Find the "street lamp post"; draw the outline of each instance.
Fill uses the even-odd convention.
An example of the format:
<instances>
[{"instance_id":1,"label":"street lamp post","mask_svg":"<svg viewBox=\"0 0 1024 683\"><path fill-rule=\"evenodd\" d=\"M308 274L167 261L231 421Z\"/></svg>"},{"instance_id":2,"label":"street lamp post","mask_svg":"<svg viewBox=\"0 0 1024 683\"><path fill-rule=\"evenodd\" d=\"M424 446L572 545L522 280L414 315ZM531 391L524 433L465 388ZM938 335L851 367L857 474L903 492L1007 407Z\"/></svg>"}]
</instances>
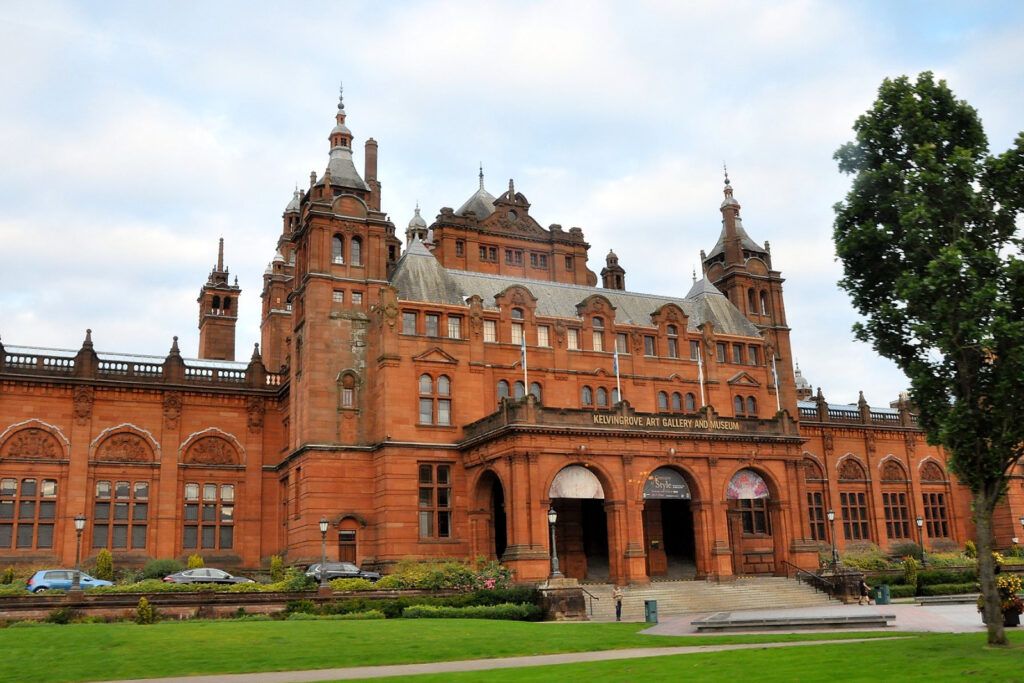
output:
<instances>
[{"instance_id":1,"label":"street lamp post","mask_svg":"<svg viewBox=\"0 0 1024 683\"><path fill-rule=\"evenodd\" d=\"M919 531L919 536L921 547L921 561L922 567L927 566L924 542L923 531L924 520L922 516L918 515L915 521Z\"/></svg>"},{"instance_id":2,"label":"street lamp post","mask_svg":"<svg viewBox=\"0 0 1024 683\"><path fill-rule=\"evenodd\" d=\"M560 578L563 576L559 569L556 546L556 533L555 528L557 520L557 512L551 505L547 513L549 523L551 543L551 569L550 578Z\"/></svg>"},{"instance_id":3,"label":"street lamp post","mask_svg":"<svg viewBox=\"0 0 1024 683\"><path fill-rule=\"evenodd\" d=\"M832 549L832 567L835 568L839 563L839 558L836 543L834 520L835 520L835 511L831 508L825 513L830 524L830 530Z\"/></svg>"},{"instance_id":4,"label":"street lamp post","mask_svg":"<svg viewBox=\"0 0 1024 683\"><path fill-rule=\"evenodd\" d=\"M78 514L74 519L74 524L76 532L76 553L75 570L72 584L70 591L81 593L82 590L80 582L80 557L81 537L87 520L83 514Z\"/></svg>"},{"instance_id":5,"label":"street lamp post","mask_svg":"<svg viewBox=\"0 0 1024 683\"><path fill-rule=\"evenodd\" d=\"M322 517L318 524L322 539L321 549L320 578L319 586L322 591L328 587L326 581L327 572L326 567L326 534L330 523L326 517Z\"/></svg>"}]
</instances>

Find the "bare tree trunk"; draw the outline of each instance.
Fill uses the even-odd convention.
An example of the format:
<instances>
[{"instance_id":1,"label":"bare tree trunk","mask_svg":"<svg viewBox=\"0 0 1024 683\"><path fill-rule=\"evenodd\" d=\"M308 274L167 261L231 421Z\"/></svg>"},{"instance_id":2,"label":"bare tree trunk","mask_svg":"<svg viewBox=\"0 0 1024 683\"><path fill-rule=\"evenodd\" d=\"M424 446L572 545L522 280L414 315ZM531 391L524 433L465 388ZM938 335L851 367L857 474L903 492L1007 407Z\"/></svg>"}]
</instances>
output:
<instances>
[{"instance_id":1,"label":"bare tree trunk","mask_svg":"<svg viewBox=\"0 0 1024 683\"><path fill-rule=\"evenodd\" d=\"M975 506L976 526L978 537L977 551L978 571L984 603L983 612L987 628L989 645L1008 646L1003 623L1003 615L994 572L992 520L993 510L998 499L998 487L983 486L975 496Z\"/></svg>"}]
</instances>

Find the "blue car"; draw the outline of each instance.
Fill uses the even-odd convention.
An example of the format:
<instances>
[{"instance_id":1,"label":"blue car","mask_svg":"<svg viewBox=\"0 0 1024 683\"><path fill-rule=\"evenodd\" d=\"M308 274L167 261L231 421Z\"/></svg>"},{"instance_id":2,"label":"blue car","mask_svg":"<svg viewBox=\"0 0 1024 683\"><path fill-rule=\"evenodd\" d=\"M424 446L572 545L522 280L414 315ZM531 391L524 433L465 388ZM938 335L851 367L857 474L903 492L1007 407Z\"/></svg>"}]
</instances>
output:
<instances>
[{"instance_id":1,"label":"blue car","mask_svg":"<svg viewBox=\"0 0 1024 683\"><path fill-rule=\"evenodd\" d=\"M71 570L61 569L57 570L39 570L29 578L25 589L34 593L39 593L54 589L67 590L71 588L75 571ZM83 589L101 586L111 586L113 582L94 578L80 571L80 585Z\"/></svg>"}]
</instances>

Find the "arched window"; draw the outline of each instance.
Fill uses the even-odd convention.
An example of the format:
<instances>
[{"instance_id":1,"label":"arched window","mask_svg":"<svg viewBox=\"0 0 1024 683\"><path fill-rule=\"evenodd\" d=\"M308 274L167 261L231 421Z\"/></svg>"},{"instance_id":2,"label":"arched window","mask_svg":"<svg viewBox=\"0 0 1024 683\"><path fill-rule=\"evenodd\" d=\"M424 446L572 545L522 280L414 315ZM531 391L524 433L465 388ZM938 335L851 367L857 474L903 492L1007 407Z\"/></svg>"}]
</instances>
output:
<instances>
[{"instance_id":1,"label":"arched window","mask_svg":"<svg viewBox=\"0 0 1024 683\"><path fill-rule=\"evenodd\" d=\"M344 239L341 235L335 234L332 239L332 262L336 264L344 264Z\"/></svg>"},{"instance_id":2,"label":"arched window","mask_svg":"<svg viewBox=\"0 0 1024 683\"><path fill-rule=\"evenodd\" d=\"M883 506L886 524L886 533L888 538L897 540L911 538L910 531L911 527L907 493L909 486L909 478L899 461L894 458L890 458L883 463L880 474Z\"/></svg>"},{"instance_id":3,"label":"arched window","mask_svg":"<svg viewBox=\"0 0 1024 683\"><path fill-rule=\"evenodd\" d=\"M757 416L757 407L756 398L752 396L748 397L746 402L747 406L747 413L752 416Z\"/></svg>"},{"instance_id":4,"label":"arched window","mask_svg":"<svg viewBox=\"0 0 1024 683\"><path fill-rule=\"evenodd\" d=\"M355 407L355 391L356 385L355 376L350 373L345 373L341 379L341 407L345 409L350 409Z\"/></svg>"},{"instance_id":5,"label":"arched window","mask_svg":"<svg viewBox=\"0 0 1024 683\"><path fill-rule=\"evenodd\" d=\"M611 391L611 399L612 405L618 404L620 400L619 396L619 392L617 388L613 388Z\"/></svg>"},{"instance_id":6,"label":"arched window","mask_svg":"<svg viewBox=\"0 0 1024 683\"><path fill-rule=\"evenodd\" d=\"M521 381L516 381L514 384L514 393L513 395L515 399L520 399L524 397L525 393L525 384Z\"/></svg>"},{"instance_id":7,"label":"arched window","mask_svg":"<svg viewBox=\"0 0 1024 683\"><path fill-rule=\"evenodd\" d=\"M766 292L762 290L760 293L760 306L762 315L768 315L768 308L767 297Z\"/></svg>"},{"instance_id":8,"label":"arched window","mask_svg":"<svg viewBox=\"0 0 1024 683\"><path fill-rule=\"evenodd\" d=\"M515 320L523 320L524 316L523 309L519 308L511 308L511 318Z\"/></svg>"},{"instance_id":9,"label":"arched window","mask_svg":"<svg viewBox=\"0 0 1024 683\"><path fill-rule=\"evenodd\" d=\"M362 245L362 240L358 237L352 237L350 244L350 256L352 265L356 265L357 266L362 265L361 255Z\"/></svg>"},{"instance_id":10,"label":"arched window","mask_svg":"<svg viewBox=\"0 0 1024 683\"><path fill-rule=\"evenodd\" d=\"M869 483L865 469L854 457L850 456L843 459L839 466L838 474L840 493L840 512L843 522L843 531L846 540L853 541L871 540L868 520L870 511Z\"/></svg>"},{"instance_id":11,"label":"arched window","mask_svg":"<svg viewBox=\"0 0 1024 683\"><path fill-rule=\"evenodd\" d=\"M536 382L532 382L530 386L530 393L540 402L542 398L542 389L540 384Z\"/></svg>"},{"instance_id":12,"label":"arched window","mask_svg":"<svg viewBox=\"0 0 1024 683\"><path fill-rule=\"evenodd\" d=\"M509 383L505 380L500 380L497 384L497 395L499 399L508 398L510 395L510 388Z\"/></svg>"},{"instance_id":13,"label":"arched window","mask_svg":"<svg viewBox=\"0 0 1024 683\"><path fill-rule=\"evenodd\" d=\"M672 397L672 411L682 411L682 398L680 392L673 392Z\"/></svg>"},{"instance_id":14,"label":"arched window","mask_svg":"<svg viewBox=\"0 0 1024 683\"><path fill-rule=\"evenodd\" d=\"M685 410L688 412L696 412L695 395L692 393L687 393L685 397Z\"/></svg>"},{"instance_id":15,"label":"arched window","mask_svg":"<svg viewBox=\"0 0 1024 683\"><path fill-rule=\"evenodd\" d=\"M920 466L920 476L923 500L923 515L925 522L924 532L928 538L950 538L950 525L947 507L947 498L948 480L941 466L936 462L929 460Z\"/></svg>"},{"instance_id":16,"label":"arched window","mask_svg":"<svg viewBox=\"0 0 1024 683\"><path fill-rule=\"evenodd\" d=\"M435 384L430 374L422 374L419 379L419 424L451 425L451 385L450 378L445 375L438 376L436 384L436 393L434 390Z\"/></svg>"},{"instance_id":17,"label":"arched window","mask_svg":"<svg viewBox=\"0 0 1024 683\"><path fill-rule=\"evenodd\" d=\"M221 307L221 301L219 296L214 296L212 300L212 309L215 314L218 314Z\"/></svg>"},{"instance_id":18,"label":"arched window","mask_svg":"<svg viewBox=\"0 0 1024 683\"><path fill-rule=\"evenodd\" d=\"M726 497L730 502L730 507L739 511L741 520L743 535L771 535L770 521L767 510L766 501L769 497L769 492L766 482L755 471L748 469L744 469L737 472L731 480L727 488Z\"/></svg>"},{"instance_id":19,"label":"arched window","mask_svg":"<svg viewBox=\"0 0 1024 683\"><path fill-rule=\"evenodd\" d=\"M664 411L668 411L668 395L665 391L660 391L657 395L657 401L658 409Z\"/></svg>"},{"instance_id":20,"label":"arched window","mask_svg":"<svg viewBox=\"0 0 1024 683\"><path fill-rule=\"evenodd\" d=\"M756 298L755 289L751 288L747 290L748 304L748 311L754 312L757 310L756 305Z\"/></svg>"},{"instance_id":21,"label":"arched window","mask_svg":"<svg viewBox=\"0 0 1024 683\"><path fill-rule=\"evenodd\" d=\"M608 394L607 390L603 387L598 387L596 393L596 398L597 406L602 407L606 407L608 404Z\"/></svg>"},{"instance_id":22,"label":"arched window","mask_svg":"<svg viewBox=\"0 0 1024 683\"><path fill-rule=\"evenodd\" d=\"M593 406L593 393L591 387L587 386L583 386L581 393L581 400L583 406Z\"/></svg>"},{"instance_id":23,"label":"arched window","mask_svg":"<svg viewBox=\"0 0 1024 683\"><path fill-rule=\"evenodd\" d=\"M744 400L742 396L735 396L734 399L734 411L736 415L742 415L744 412Z\"/></svg>"},{"instance_id":24,"label":"arched window","mask_svg":"<svg viewBox=\"0 0 1024 683\"><path fill-rule=\"evenodd\" d=\"M231 309L232 299L226 296L223 301L223 310L225 314L229 313Z\"/></svg>"},{"instance_id":25,"label":"arched window","mask_svg":"<svg viewBox=\"0 0 1024 683\"><path fill-rule=\"evenodd\" d=\"M678 331L676 326L671 324L666 327L668 350L668 356L672 358L679 358L678 347Z\"/></svg>"}]
</instances>

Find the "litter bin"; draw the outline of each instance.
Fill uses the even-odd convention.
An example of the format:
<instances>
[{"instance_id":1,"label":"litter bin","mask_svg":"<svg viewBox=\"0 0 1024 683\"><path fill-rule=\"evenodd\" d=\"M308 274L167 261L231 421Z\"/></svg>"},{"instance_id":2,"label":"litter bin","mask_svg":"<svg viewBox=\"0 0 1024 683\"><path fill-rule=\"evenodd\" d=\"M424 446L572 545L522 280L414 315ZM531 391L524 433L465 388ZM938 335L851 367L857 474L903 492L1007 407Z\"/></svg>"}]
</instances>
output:
<instances>
[{"instance_id":1,"label":"litter bin","mask_svg":"<svg viewBox=\"0 0 1024 683\"><path fill-rule=\"evenodd\" d=\"M890 604L890 586L886 584L882 584L874 587L874 597L876 605L885 605Z\"/></svg>"},{"instance_id":2,"label":"litter bin","mask_svg":"<svg viewBox=\"0 0 1024 683\"><path fill-rule=\"evenodd\" d=\"M649 623L658 623L658 619L657 600L644 600L645 612L645 621Z\"/></svg>"}]
</instances>

